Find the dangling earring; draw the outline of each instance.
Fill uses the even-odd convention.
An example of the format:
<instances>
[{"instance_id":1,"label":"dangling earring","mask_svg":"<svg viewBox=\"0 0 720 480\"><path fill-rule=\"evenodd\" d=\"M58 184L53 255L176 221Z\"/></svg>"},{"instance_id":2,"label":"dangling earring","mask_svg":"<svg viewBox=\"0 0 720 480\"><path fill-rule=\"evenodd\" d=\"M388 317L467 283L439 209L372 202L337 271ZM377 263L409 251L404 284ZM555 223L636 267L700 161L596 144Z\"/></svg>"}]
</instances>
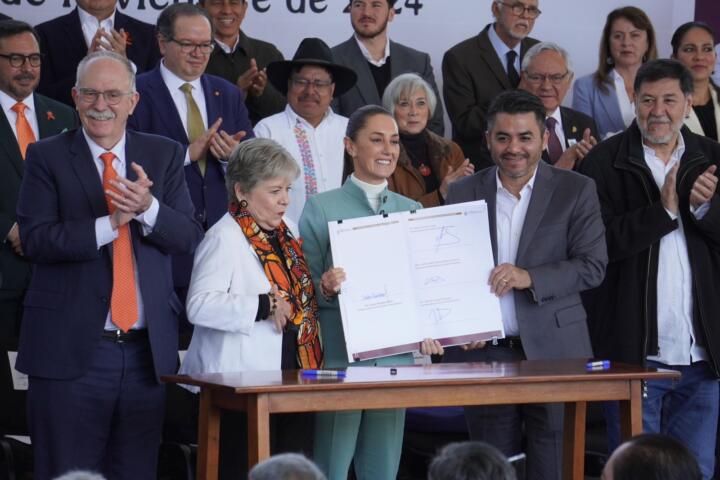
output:
<instances>
[{"instance_id":1,"label":"dangling earring","mask_svg":"<svg viewBox=\"0 0 720 480\"><path fill-rule=\"evenodd\" d=\"M612 66L614 63L614 59L613 61L612 57L608 56L606 59L606 64L610 66Z\"/></svg>"},{"instance_id":2,"label":"dangling earring","mask_svg":"<svg viewBox=\"0 0 720 480\"><path fill-rule=\"evenodd\" d=\"M239 202L239 206L243 209L246 209L248 207L248 203L247 200L244 199Z\"/></svg>"}]
</instances>

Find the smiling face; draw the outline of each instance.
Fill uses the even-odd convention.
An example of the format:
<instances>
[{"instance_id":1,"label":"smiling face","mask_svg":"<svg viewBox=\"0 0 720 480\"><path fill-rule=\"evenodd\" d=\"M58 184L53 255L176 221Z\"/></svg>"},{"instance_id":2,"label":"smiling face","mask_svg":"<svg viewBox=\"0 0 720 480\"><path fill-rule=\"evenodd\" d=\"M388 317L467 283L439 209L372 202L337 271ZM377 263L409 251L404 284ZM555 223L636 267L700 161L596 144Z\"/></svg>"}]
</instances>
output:
<instances>
[{"instance_id":1,"label":"smiling face","mask_svg":"<svg viewBox=\"0 0 720 480\"><path fill-rule=\"evenodd\" d=\"M78 81L78 85L72 89L72 96L83 127L88 136L99 145L107 149L112 148L120 139L124 133L128 116L133 112L140 95L136 92L122 96L118 105L109 105L103 95L99 95L95 101L89 103L78 93L78 89L86 89L101 92L113 91L123 93L130 92L131 82L129 73L125 67L116 60L108 58L100 58L91 62L85 69Z\"/></svg>"},{"instance_id":2,"label":"smiling face","mask_svg":"<svg viewBox=\"0 0 720 480\"><path fill-rule=\"evenodd\" d=\"M347 151L353 159L354 173L357 179L372 184L381 184L394 173L400 149L400 143L397 124L393 118L385 114L377 114L368 118L364 127L358 130L355 140L345 136L345 146Z\"/></svg>"},{"instance_id":3,"label":"smiling face","mask_svg":"<svg viewBox=\"0 0 720 480\"><path fill-rule=\"evenodd\" d=\"M712 36L705 30L701 28L692 28L686 32L682 38L675 58L685 65L691 71L694 81L706 81L711 77L714 69L717 57Z\"/></svg>"},{"instance_id":4,"label":"smiling face","mask_svg":"<svg viewBox=\"0 0 720 480\"><path fill-rule=\"evenodd\" d=\"M241 190L239 184L235 184L235 193L238 200L246 200L248 204L247 209L259 226L266 230L272 230L278 227L280 224L289 204L289 194L292 181L284 176L259 181L250 191L246 193Z\"/></svg>"},{"instance_id":5,"label":"smiling face","mask_svg":"<svg viewBox=\"0 0 720 480\"><path fill-rule=\"evenodd\" d=\"M531 112L514 114L504 113L497 114L491 131L486 134L487 143L493 160L498 167L500 178L514 183L523 184L529 180L534 173L543 151L547 144L547 131L542 134L535 114Z\"/></svg>"},{"instance_id":6,"label":"smiling face","mask_svg":"<svg viewBox=\"0 0 720 480\"><path fill-rule=\"evenodd\" d=\"M297 72L292 73L289 80L287 96L288 103L294 112L314 126L319 125L329 108L333 98L335 85L329 72L324 68L318 66L306 65Z\"/></svg>"},{"instance_id":7,"label":"smiling face","mask_svg":"<svg viewBox=\"0 0 720 480\"><path fill-rule=\"evenodd\" d=\"M30 65L29 59L25 59L24 63L19 67L13 67L10 63L10 59L6 58L0 58L0 89L11 97L17 101L21 101L31 94L37 86L39 81L41 66L34 67ZM0 53L6 55L15 54L28 55L40 53L39 46L34 36L29 32L24 32L17 35L10 36L0 40Z\"/></svg>"},{"instance_id":8,"label":"smiling face","mask_svg":"<svg viewBox=\"0 0 720 480\"><path fill-rule=\"evenodd\" d=\"M169 39L159 35L159 46L165 67L180 78L188 82L199 78L204 72L210 57L210 53L203 53L198 47L186 53L182 51L180 43L206 44L212 42L211 27L207 19L201 15L184 15L176 18L173 30L173 39Z\"/></svg>"},{"instance_id":9,"label":"smiling face","mask_svg":"<svg viewBox=\"0 0 720 480\"><path fill-rule=\"evenodd\" d=\"M619 17L612 23L609 40L610 53L616 66L631 67L639 65L643 62L643 57L647 54L649 46L647 32L638 28L629 20L623 17Z\"/></svg>"},{"instance_id":10,"label":"smiling face","mask_svg":"<svg viewBox=\"0 0 720 480\"><path fill-rule=\"evenodd\" d=\"M399 97L394 110L394 115L400 132L413 135L421 133L426 127L430 114L427 94L423 88L418 88L409 95L404 93Z\"/></svg>"},{"instance_id":11,"label":"smiling face","mask_svg":"<svg viewBox=\"0 0 720 480\"><path fill-rule=\"evenodd\" d=\"M520 88L534 94L541 99L548 115L552 114L561 104L570 87L572 80L572 74L568 71L567 66L561 54L552 50L545 50L538 54L531 62L527 70L522 72Z\"/></svg>"},{"instance_id":12,"label":"smiling face","mask_svg":"<svg viewBox=\"0 0 720 480\"><path fill-rule=\"evenodd\" d=\"M386 32L388 24L394 19L394 9L389 6L388 0L352 0L350 7L350 13L351 23L356 34L361 38L373 38Z\"/></svg>"},{"instance_id":13,"label":"smiling face","mask_svg":"<svg viewBox=\"0 0 720 480\"><path fill-rule=\"evenodd\" d=\"M637 122L642 134L644 142L650 146L658 145L671 144L675 142L682 126L687 113L692 106L692 95L685 96L682 91L678 79L667 78L652 82L643 82L635 96L635 103Z\"/></svg>"},{"instance_id":14,"label":"smiling face","mask_svg":"<svg viewBox=\"0 0 720 480\"><path fill-rule=\"evenodd\" d=\"M203 6L212 19L215 35L218 40L232 47L235 43L242 23L247 11L248 5L246 0L205 0Z\"/></svg>"},{"instance_id":15,"label":"smiling face","mask_svg":"<svg viewBox=\"0 0 720 480\"><path fill-rule=\"evenodd\" d=\"M538 0L504 0L501 4L493 0L492 7L492 12L496 19L495 28L497 33L506 45L513 47L529 35L534 27L535 19L528 17L526 9L520 16L513 13L511 6L516 4L520 4L524 7L538 7Z\"/></svg>"}]
</instances>

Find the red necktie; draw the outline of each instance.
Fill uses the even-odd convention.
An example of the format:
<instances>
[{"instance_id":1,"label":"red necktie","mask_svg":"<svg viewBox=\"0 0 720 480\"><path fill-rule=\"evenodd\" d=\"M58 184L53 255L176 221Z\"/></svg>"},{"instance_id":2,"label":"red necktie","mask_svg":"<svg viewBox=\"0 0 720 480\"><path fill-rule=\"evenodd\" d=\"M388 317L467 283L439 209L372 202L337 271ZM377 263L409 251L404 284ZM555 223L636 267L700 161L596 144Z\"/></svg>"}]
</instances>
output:
<instances>
[{"instance_id":1,"label":"red necktie","mask_svg":"<svg viewBox=\"0 0 720 480\"><path fill-rule=\"evenodd\" d=\"M17 138L23 160L25 159L27 147L29 144L36 141L35 135L26 117L24 112L27 107L25 104L18 102L10 108L16 113L16 126Z\"/></svg>"},{"instance_id":2,"label":"red necktie","mask_svg":"<svg viewBox=\"0 0 720 480\"><path fill-rule=\"evenodd\" d=\"M111 320L117 327L126 332L138 321L138 310L131 239L129 225L125 224L118 229L118 236L113 242L113 284L111 300ZM112 152L107 152L99 155L104 164L103 179L103 189L117 191L109 182L117 178L117 173L111 163L116 157ZM110 198L106 194L106 199L110 213L114 213L115 207L111 202Z\"/></svg>"},{"instance_id":3,"label":"red necktie","mask_svg":"<svg viewBox=\"0 0 720 480\"><path fill-rule=\"evenodd\" d=\"M555 130L555 127L557 123L556 119L552 117L548 117L546 120L546 125L549 132L548 145L548 152L550 163L554 165L563 153L563 149L560 141Z\"/></svg>"}]
</instances>

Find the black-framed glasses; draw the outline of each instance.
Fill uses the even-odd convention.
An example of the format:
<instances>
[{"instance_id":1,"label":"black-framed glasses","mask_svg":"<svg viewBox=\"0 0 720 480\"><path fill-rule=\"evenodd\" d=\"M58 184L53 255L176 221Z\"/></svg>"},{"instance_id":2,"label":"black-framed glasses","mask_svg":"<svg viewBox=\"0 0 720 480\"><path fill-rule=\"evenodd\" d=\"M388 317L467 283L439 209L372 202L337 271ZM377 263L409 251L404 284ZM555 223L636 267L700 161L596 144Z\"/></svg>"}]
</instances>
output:
<instances>
[{"instance_id":1,"label":"black-framed glasses","mask_svg":"<svg viewBox=\"0 0 720 480\"><path fill-rule=\"evenodd\" d=\"M292 77L291 82L294 87L298 89L305 89L310 86L313 86L316 90L321 91L326 91L334 82L331 80L308 79L299 77Z\"/></svg>"},{"instance_id":2,"label":"black-framed glasses","mask_svg":"<svg viewBox=\"0 0 720 480\"><path fill-rule=\"evenodd\" d=\"M561 85L568 76L570 72L567 71L563 74L540 74L526 73L525 77L528 82L529 83L536 86L542 85L546 79L550 81L551 84L556 85Z\"/></svg>"},{"instance_id":3,"label":"black-framed glasses","mask_svg":"<svg viewBox=\"0 0 720 480\"><path fill-rule=\"evenodd\" d=\"M124 92L116 90L98 91L93 89L80 87L76 89L79 99L85 103L92 104L96 102L101 95L102 95L106 103L110 105L116 105L120 103L123 97L131 95L135 92Z\"/></svg>"},{"instance_id":4,"label":"black-framed glasses","mask_svg":"<svg viewBox=\"0 0 720 480\"><path fill-rule=\"evenodd\" d=\"M509 7L514 15L519 16L525 14L526 18L534 19L538 17L542 12L537 7L533 6L526 6L519 2L513 3L509 3L497 0L497 3Z\"/></svg>"},{"instance_id":5,"label":"black-framed glasses","mask_svg":"<svg viewBox=\"0 0 720 480\"><path fill-rule=\"evenodd\" d=\"M7 59L12 67L18 68L24 65L26 61L33 67L37 67L41 65L43 57L41 53L34 53L29 55L25 55L16 53L11 53L9 54L0 54L0 57Z\"/></svg>"},{"instance_id":6,"label":"black-framed glasses","mask_svg":"<svg viewBox=\"0 0 720 480\"><path fill-rule=\"evenodd\" d=\"M175 43L180 46L180 50L184 53L190 53L199 50L203 54L209 54L214 50L215 45L211 40L210 42L198 43L191 42L178 40L172 37L169 37L168 40Z\"/></svg>"}]
</instances>

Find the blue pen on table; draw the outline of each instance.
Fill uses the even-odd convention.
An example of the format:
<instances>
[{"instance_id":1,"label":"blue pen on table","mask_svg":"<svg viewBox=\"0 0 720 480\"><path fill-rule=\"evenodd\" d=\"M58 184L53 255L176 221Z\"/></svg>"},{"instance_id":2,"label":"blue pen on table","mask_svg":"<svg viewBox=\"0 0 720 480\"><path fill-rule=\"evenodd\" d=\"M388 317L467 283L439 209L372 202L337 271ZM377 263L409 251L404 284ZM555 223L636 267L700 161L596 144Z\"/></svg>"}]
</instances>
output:
<instances>
[{"instance_id":1,"label":"blue pen on table","mask_svg":"<svg viewBox=\"0 0 720 480\"><path fill-rule=\"evenodd\" d=\"M586 365L586 369L589 370L606 370L610 368L611 364L612 363L608 360L602 360L598 361L592 361L587 363Z\"/></svg>"},{"instance_id":2,"label":"blue pen on table","mask_svg":"<svg viewBox=\"0 0 720 480\"><path fill-rule=\"evenodd\" d=\"M342 370L322 370L306 369L302 371L302 375L310 377L318 377L341 378L346 378L346 371Z\"/></svg>"}]
</instances>

